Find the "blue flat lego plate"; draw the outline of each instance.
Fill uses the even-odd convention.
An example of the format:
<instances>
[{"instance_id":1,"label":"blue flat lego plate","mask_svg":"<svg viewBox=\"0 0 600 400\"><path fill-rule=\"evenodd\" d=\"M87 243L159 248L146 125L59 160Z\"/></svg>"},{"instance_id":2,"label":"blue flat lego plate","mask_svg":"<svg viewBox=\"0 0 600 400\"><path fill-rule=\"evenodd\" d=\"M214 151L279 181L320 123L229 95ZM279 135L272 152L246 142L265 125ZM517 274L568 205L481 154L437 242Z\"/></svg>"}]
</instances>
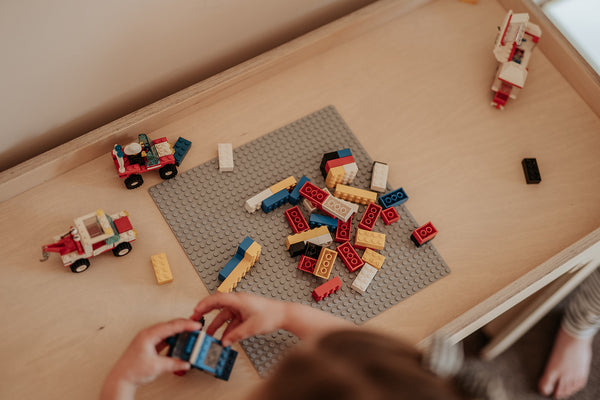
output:
<instances>
[{"instance_id":1,"label":"blue flat lego plate","mask_svg":"<svg viewBox=\"0 0 600 400\"><path fill-rule=\"evenodd\" d=\"M251 292L283 300L307 304L360 324L448 274L451 271L430 242L418 248L410 240L411 232L421 225L415 221L405 205L396 206L401 220L386 227L380 218L372 231L386 233L386 247L381 253L387 257L384 265L374 278L364 296L351 289L351 285L357 273L349 273L341 261L336 261L331 276L339 276L344 284L339 291L318 303L312 299L312 291L325 281L297 269L299 257L291 258L284 244L286 237L292 233L283 212L292 206L287 204L266 214L261 209L250 215L244 208L245 201L266 188L291 175L298 179L305 175L318 187L326 187L320 171L321 159L324 153L350 148L359 168L358 174L352 186L369 189L373 161L333 106L329 106L244 145L234 149L235 169L233 173L223 174L219 172L216 158L149 189L150 194L210 292L215 292L219 284L218 273L232 257L241 241L248 235L262 246L261 257L234 290ZM298 339L285 331L245 340L241 343L260 374L265 374ZM353 237L366 206L361 206L353 221ZM301 205L301 210L308 221L308 215Z\"/></svg>"}]
</instances>

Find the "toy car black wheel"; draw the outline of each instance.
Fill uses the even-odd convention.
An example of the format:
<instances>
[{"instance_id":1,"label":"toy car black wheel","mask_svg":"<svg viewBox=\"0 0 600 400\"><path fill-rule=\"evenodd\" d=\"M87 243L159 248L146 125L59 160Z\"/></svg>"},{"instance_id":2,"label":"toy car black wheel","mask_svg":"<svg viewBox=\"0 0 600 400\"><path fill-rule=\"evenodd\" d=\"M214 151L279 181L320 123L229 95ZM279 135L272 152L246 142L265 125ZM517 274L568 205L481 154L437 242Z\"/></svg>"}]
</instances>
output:
<instances>
[{"instance_id":1,"label":"toy car black wheel","mask_svg":"<svg viewBox=\"0 0 600 400\"><path fill-rule=\"evenodd\" d=\"M83 272L89 268L90 264L89 260L87 259L77 259L70 267L72 272L75 273L79 273Z\"/></svg>"},{"instance_id":2,"label":"toy car black wheel","mask_svg":"<svg viewBox=\"0 0 600 400\"><path fill-rule=\"evenodd\" d=\"M126 178L124 182L127 189L134 189L142 185L143 183L143 179L141 175L137 174L133 174Z\"/></svg>"},{"instance_id":3,"label":"toy car black wheel","mask_svg":"<svg viewBox=\"0 0 600 400\"><path fill-rule=\"evenodd\" d=\"M131 251L132 247L129 242L123 242L118 245L114 248L112 250L113 254L117 257L121 257L126 255Z\"/></svg>"},{"instance_id":4,"label":"toy car black wheel","mask_svg":"<svg viewBox=\"0 0 600 400\"><path fill-rule=\"evenodd\" d=\"M178 172L177 167L173 164L168 164L159 169L159 171L160 177L165 180L170 179L176 176Z\"/></svg>"}]
</instances>

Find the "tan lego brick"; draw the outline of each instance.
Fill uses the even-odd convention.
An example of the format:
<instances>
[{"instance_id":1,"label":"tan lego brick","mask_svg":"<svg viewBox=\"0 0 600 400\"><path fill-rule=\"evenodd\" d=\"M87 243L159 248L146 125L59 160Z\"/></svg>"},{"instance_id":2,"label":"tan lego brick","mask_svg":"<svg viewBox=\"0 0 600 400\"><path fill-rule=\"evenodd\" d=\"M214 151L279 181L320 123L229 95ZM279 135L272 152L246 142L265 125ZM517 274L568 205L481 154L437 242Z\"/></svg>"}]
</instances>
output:
<instances>
[{"instance_id":1,"label":"tan lego brick","mask_svg":"<svg viewBox=\"0 0 600 400\"><path fill-rule=\"evenodd\" d=\"M321 251L316 265L313 273L314 275L324 279L329 279L330 274L332 270L335 260L337 256L337 252L333 250L324 247Z\"/></svg>"},{"instance_id":2,"label":"tan lego brick","mask_svg":"<svg viewBox=\"0 0 600 400\"><path fill-rule=\"evenodd\" d=\"M386 257L381 254L376 252L370 248L367 248L364 253L362 257L362 258L364 262L369 264L378 270L381 269L382 266Z\"/></svg>"},{"instance_id":3,"label":"tan lego brick","mask_svg":"<svg viewBox=\"0 0 600 400\"><path fill-rule=\"evenodd\" d=\"M334 196L352 202L366 205L373 202L377 201L377 193L367 190L357 188L341 184L337 184L335 189Z\"/></svg>"},{"instance_id":4,"label":"tan lego brick","mask_svg":"<svg viewBox=\"0 0 600 400\"><path fill-rule=\"evenodd\" d=\"M289 190L295 186L297 182L296 179L292 176L291 176L287 178L269 187L269 188L273 194L277 193L283 189L285 189Z\"/></svg>"},{"instance_id":5,"label":"tan lego brick","mask_svg":"<svg viewBox=\"0 0 600 400\"><path fill-rule=\"evenodd\" d=\"M325 183L328 188L334 188L338 183L342 183L343 180L345 175L345 171L343 166L338 166L330 169L327 175Z\"/></svg>"},{"instance_id":6,"label":"tan lego brick","mask_svg":"<svg viewBox=\"0 0 600 400\"><path fill-rule=\"evenodd\" d=\"M366 230L358 228L356 233L355 240L355 246L365 248L369 248L378 250L382 250L385 245L385 234Z\"/></svg>"},{"instance_id":7,"label":"tan lego brick","mask_svg":"<svg viewBox=\"0 0 600 400\"><path fill-rule=\"evenodd\" d=\"M311 229L307 231L292 235L289 235L286 239L286 248L289 249L290 245L302 241L306 241L313 238L327 234L329 234L329 230L325 225L320 227Z\"/></svg>"},{"instance_id":8,"label":"tan lego brick","mask_svg":"<svg viewBox=\"0 0 600 400\"><path fill-rule=\"evenodd\" d=\"M169 283L173 281L173 277L171 271L166 255L166 253L159 253L161 254L152 255L151 260L154 272L158 285Z\"/></svg>"}]
</instances>

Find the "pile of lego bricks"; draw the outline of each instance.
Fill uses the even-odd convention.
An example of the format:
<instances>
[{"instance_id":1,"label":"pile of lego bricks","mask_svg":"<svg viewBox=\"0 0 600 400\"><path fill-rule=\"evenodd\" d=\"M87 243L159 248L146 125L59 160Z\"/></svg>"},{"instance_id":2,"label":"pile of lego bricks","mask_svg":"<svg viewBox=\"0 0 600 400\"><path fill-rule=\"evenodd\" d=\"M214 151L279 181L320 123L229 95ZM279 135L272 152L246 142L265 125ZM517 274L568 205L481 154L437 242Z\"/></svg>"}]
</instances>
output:
<instances>
[{"instance_id":1,"label":"pile of lego bricks","mask_svg":"<svg viewBox=\"0 0 600 400\"><path fill-rule=\"evenodd\" d=\"M418 225L404 204L382 208L381 217L376 219L372 232L386 232L385 249L372 251L385 257L385 266L378 271L363 296L351 288L360 271L352 273L343 266L334 270L343 286L325 301L315 302L312 292L323 283L323 278L298 269L299 260L291 257L285 245L288 236L295 235L286 222L286 207L275 208L269 212L248 212L243 203L265 187L271 195L283 190L272 184L292 175L308 177L285 187L292 198L305 185L304 179L319 188L326 186L319 167L324 153L349 147L359 171L352 183L352 188L369 190L372 169L378 168L334 107L329 106L234 149L235 169L231 172L221 172L216 158L193 168L153 187L148 191L209 291L214 292L222 284L217 275L237 252L236 248L247 235L262 246L260 258L237 285L236 291L244 291L282 300L307 304L359 324L366 321L446 275L451 271L430 242L418 248L410 240L412 233ZM245 340L241 343L260 374L266 373L298 339L284 330ZM316 229L327 215L318 209L304 219ZM399 213L399 220L389 225L384 225L384 215L390 207ZM357 233L361 218L355 217L345 222ZM368 206L349 203L358 210L355 215L362 215ZM306 204L300 197L298 205L302 214ZM375 261L366 261L367 249L362 260L374 266ZM334 167L330 182L340 170Z\"/></svg>"},{"instance_id":2,"label":"pile of lego bricks","mask_svg":"<svg viewBox=\"0 0 600 400\"><path fill-rule=\"evenodd\" d=\"M363 295L378 271L383 265L385 256L375 251L384 249L386 234L372 231L380 215L386 226L399 221L400 217L395 207L407 202L408 197L403 187L378 196L378 192L385 192L387 187L388 164L373 162L370 191L350 186L359 171L350 148L324 154L320 164L320 170L327 187L322 189L311 183L308 177L303 175L299 182L292 176L278 182L247 200L245 204L245 210L252 214L259 209L267 213L288 203L294 206L283 212L294 234L286 238L285 245L291 257L300 256L297 268L327 281L313 290L312 295L315 301L320 301L339 290L343 284L337 276L329 280L338 254L350 273L359 272L350 287ZM410 238L419 247L436 236L437 232L432 223L428 223L414 230ZM358 204L368 205L357 227L353 246L350 242L352 234L352 218L358 211ZM219 274L219 280L224 281L231 270L231 260ZM309 217L308 223L297 203L301 202ZM222 291L222 285L216 290L229 293L234 288L229 285ZM327 247L334 241L340 243L334 251ZM362 258L357 254L357 249L364 250ZM242 279L236 277L234 287ZM240 246L251 240L248 236ZM327 189L335 189L333 196ZM335 232L335 239L332 239L331 232Z\"/></svg>"}]
</instances>

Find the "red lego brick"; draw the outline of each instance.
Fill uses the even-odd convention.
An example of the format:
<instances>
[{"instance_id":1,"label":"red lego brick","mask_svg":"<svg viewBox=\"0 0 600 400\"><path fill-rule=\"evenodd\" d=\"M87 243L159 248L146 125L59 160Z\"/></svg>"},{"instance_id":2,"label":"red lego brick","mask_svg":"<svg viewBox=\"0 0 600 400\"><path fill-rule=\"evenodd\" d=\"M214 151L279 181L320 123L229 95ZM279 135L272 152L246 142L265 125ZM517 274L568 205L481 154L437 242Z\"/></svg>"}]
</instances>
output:
<instances>
[{"instance_id":1,"label":"red lego brick","mask_svg":"<svg viewBox=\"0 0 600 400\"><path fill-rule=\"evenodd\" d=\"M306 182L302 187L299 192L302 196L310 201L320 209L323 202L330 194L319 188L310 182Z\"/></svg>"},{"instance_id":2,"label":"red lego brick","mask_svg":"<svg viewBox=\"0 0 600 400\"><path fill-rule=\"evenodd\" d=\"M349 241L351 236L352 220L353 216L350 216L350 217L347 222L344 222L338 219L338 223L335 236L335 242L343 243L344 242Z\"/></svg>"},{"instance_id":3,"label":"red lego brick","mask_svg":"<svg viewBox=\"0 0 600 400\"><path fill-rule=\"evenodd\" d=\"M308 224L298 206L294 206L284 212L286 218L292 229L294 233L298 233L306 231L310 229Z\"/></svg>"},{"instance_id":4,"label":"red lego brick","mask_svg":"<svg viewBox=\"0 0 600 400\"><path fill-rule=\"evenodd\" d=\"M318 260L313 258L302 255L300 258L298 265L298 269L308 273L313 274L316 265Z\"/></svg>"},{"instance_id":5,"label":"red lego brick","mask_svg":"<svg viewBox=\"0 0 600 400\"><path fill-rule=\"evenodd\" d=\"M118 232L119 233L123 233L133 229L128 217L127 216L123 216L123 217L113 220L113 222Z\"/></svg>"},{"instance_id":6,"label":"red lego brick","mask_svg":"<svg viewBox=\"0 0 600 400\"><path fill-rule=\"evenodd\" d=\"M341 259L351 273L356 271L364 265L364 261L359 257L356 251L350 242L346 242L336 248L337 251Z\"/></svg>"},{"instance_id":7,"label":"red lego brick","mask_svg":"<svg viewBox=\"0 0 600 400\"><path fill-rule=\"evenodd\" d=\"M374 203L370 203L365 211L361 220L358 226L359 228L364 229L370 231L372 230L382 210L382 207Z\"/></svg>"},{"instance_id":8,"label":"red lego brick","mask_svg":"<svg viewBox=\"0 0 600 400\"><path fill-rule=\"evenodd\" d=\"M419 246L434 238L438 232L431 222L429 222L418 228L412 233L412 237L416 244Z\"/></svg>"},{"instance_id":9,"label":"red lego brick","mask_svg":"<svg viewBox=\"0 0 600 400\"><path fill-rule=\"evenodd\" d=\"M320 301L324 298L332 294L341 288L342 283L339 277L336 276L332 279L314 289L312 295L316 302Z\"/></svg>"},{"instance_id":10,"label":"red lego brick","mask_svg":"<svg viewBox=\"0 0 600 400\"><path fill-rule=\"evenodd\" d=\"M397 211L394 207L390 207L388 208L383 210L381 214L382 219L385 225L389 225L395 222L399 221L400 217Z\"/></svg>"},{"instance_id":11,"label":"red lego brick","mask_svg":"<svg viewBox=\"0 0 600 400\"><path fill-rule=\"evenodd\" d=\"M331 160L329 160L325 165L325 170L326 174L328 173L331 168L348 164L354 163L355 161L353 157L354 156L348 156Z\"/></svg>"}]
</instances>

